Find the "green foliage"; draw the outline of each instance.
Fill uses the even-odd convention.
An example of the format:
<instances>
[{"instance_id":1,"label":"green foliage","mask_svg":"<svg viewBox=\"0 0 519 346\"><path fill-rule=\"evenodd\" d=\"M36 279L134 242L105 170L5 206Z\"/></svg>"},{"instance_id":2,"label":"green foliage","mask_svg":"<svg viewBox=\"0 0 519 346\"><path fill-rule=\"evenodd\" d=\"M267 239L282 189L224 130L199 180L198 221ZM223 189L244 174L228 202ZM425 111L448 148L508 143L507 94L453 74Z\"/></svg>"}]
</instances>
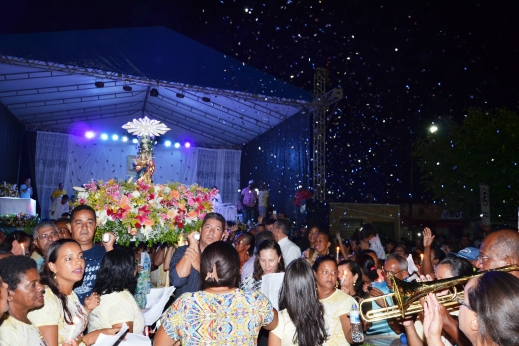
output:
<instances>
[{"instance_id":1,"label":"green foliage","mask_svg":"<svg viewBox=\"0 0 519 346\"><path fill-rule=\"evenodd\" d=\"M438 132L414 143L413 153L422 172L422 182L428 191L432 192L437 202L442 203L450 210L462 211L466 219L477 219L480 213L479 192L479 183L489 185L491 218L493 222L510 221L517 218L519 182L519 118L516 113L505 109L497 109L493 111L485 111L481 109L470 109L462 124L457 124L450 119L441 119Z\"/></svg>"}]
</instances>

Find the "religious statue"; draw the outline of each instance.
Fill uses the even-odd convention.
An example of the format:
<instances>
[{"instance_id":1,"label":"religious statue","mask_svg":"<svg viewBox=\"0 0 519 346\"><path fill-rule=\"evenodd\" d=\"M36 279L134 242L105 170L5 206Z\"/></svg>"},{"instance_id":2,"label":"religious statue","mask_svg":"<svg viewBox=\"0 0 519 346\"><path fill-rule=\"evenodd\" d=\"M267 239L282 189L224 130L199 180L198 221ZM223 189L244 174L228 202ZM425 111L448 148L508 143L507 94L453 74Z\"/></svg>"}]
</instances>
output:
<instances>
[{"instance_id":1,"label":"religious statue","mask_svg":"<svg viewBox=\"0 0 519 346\"><path fill-rule=\"evenodd\" d=\"M156 120L150 120L147 116L142 119L134 119L121 127L125 129L132 134L137 135L138 139L138 149L137 156L134 160L134 165L138 181L142 181L148 184L153 183L153 175L155 171L155 164L153 158L153 149L156 143L155 138L170 130L168 127Z\"/></svg>"}]
</instances>

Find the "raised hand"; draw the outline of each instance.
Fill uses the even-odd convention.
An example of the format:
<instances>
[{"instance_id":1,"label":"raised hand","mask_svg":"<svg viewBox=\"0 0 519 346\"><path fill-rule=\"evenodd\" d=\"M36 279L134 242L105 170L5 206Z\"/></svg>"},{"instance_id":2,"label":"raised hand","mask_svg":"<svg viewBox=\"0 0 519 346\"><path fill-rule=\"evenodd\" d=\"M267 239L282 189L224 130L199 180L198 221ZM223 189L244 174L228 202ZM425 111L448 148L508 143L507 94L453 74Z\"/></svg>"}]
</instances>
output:
<instances>
[{"instance_id":1,"label":"raised hand","mask_svg":"<svg viewBox=\"0 0 519 346\"><path fill-rule=\"evenodd\" d=\"M434 240L435 236L432 235L432 231L429 228L425 227L423 233L423 241L424 247L431 247L432 244Z\"/></svg>"}]
</instances>

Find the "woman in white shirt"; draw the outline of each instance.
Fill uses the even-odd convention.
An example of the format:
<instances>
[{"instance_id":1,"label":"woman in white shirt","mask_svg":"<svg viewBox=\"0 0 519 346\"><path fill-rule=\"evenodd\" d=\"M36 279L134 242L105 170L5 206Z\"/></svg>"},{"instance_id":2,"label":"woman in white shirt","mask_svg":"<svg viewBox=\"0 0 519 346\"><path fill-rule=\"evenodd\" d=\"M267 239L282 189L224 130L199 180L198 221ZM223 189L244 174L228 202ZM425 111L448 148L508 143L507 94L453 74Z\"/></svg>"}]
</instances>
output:
<instances>
[{"instance_id":1,"label":"woman in white shirt","mask_svg":"<svg viewBox=\"0 0 519 346\"><path fill-rule=\"evenodd\" d=\"M137 280L135 276L135 262L132 255L122 248L116 248L106 254L101 262L93 291L101 296L101 300L100 305L93 309L88 318L88 331L91 332L105 328L120 328L124 322L128 325L130 333L142 333L144 328L144 319L142 314L133 295L137 284Z\"/></svg>"}]
</instances>

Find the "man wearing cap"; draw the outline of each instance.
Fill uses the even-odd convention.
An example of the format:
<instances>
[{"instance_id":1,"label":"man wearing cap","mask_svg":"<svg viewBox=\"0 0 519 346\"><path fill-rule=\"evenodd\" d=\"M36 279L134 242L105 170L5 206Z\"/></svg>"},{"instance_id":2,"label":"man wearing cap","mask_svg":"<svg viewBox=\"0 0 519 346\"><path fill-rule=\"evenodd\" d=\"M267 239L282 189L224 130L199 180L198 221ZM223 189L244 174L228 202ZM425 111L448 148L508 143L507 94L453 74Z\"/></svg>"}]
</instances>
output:
<instances>
[{"instance_id":1,"label":"man wearing cap","mask_svg":"<svg viewBox=\"0 0 519 346\"><path fill-rule=\"evenodd\" d=\"M241 197L240 199L243 206L243 222L246 223L249 221L254 222L254 215L255 207L257 200L257 193L254 189L254 181L250 179L248 187L244 188L241 193Z\"/></svg>"},{"instance_id":2,"label":"man wearing cap","mask_svg":"<svg viewBox=\"0 0 519 346\"><path fill-rule=\"evenodd\" d=\"M466 247L458 252L455 256L463 258L469 261L474 268L476 268L476 264L478 259L479 253L479 249L478 249L474 247Z\"/></svg>"}]
</instances>

